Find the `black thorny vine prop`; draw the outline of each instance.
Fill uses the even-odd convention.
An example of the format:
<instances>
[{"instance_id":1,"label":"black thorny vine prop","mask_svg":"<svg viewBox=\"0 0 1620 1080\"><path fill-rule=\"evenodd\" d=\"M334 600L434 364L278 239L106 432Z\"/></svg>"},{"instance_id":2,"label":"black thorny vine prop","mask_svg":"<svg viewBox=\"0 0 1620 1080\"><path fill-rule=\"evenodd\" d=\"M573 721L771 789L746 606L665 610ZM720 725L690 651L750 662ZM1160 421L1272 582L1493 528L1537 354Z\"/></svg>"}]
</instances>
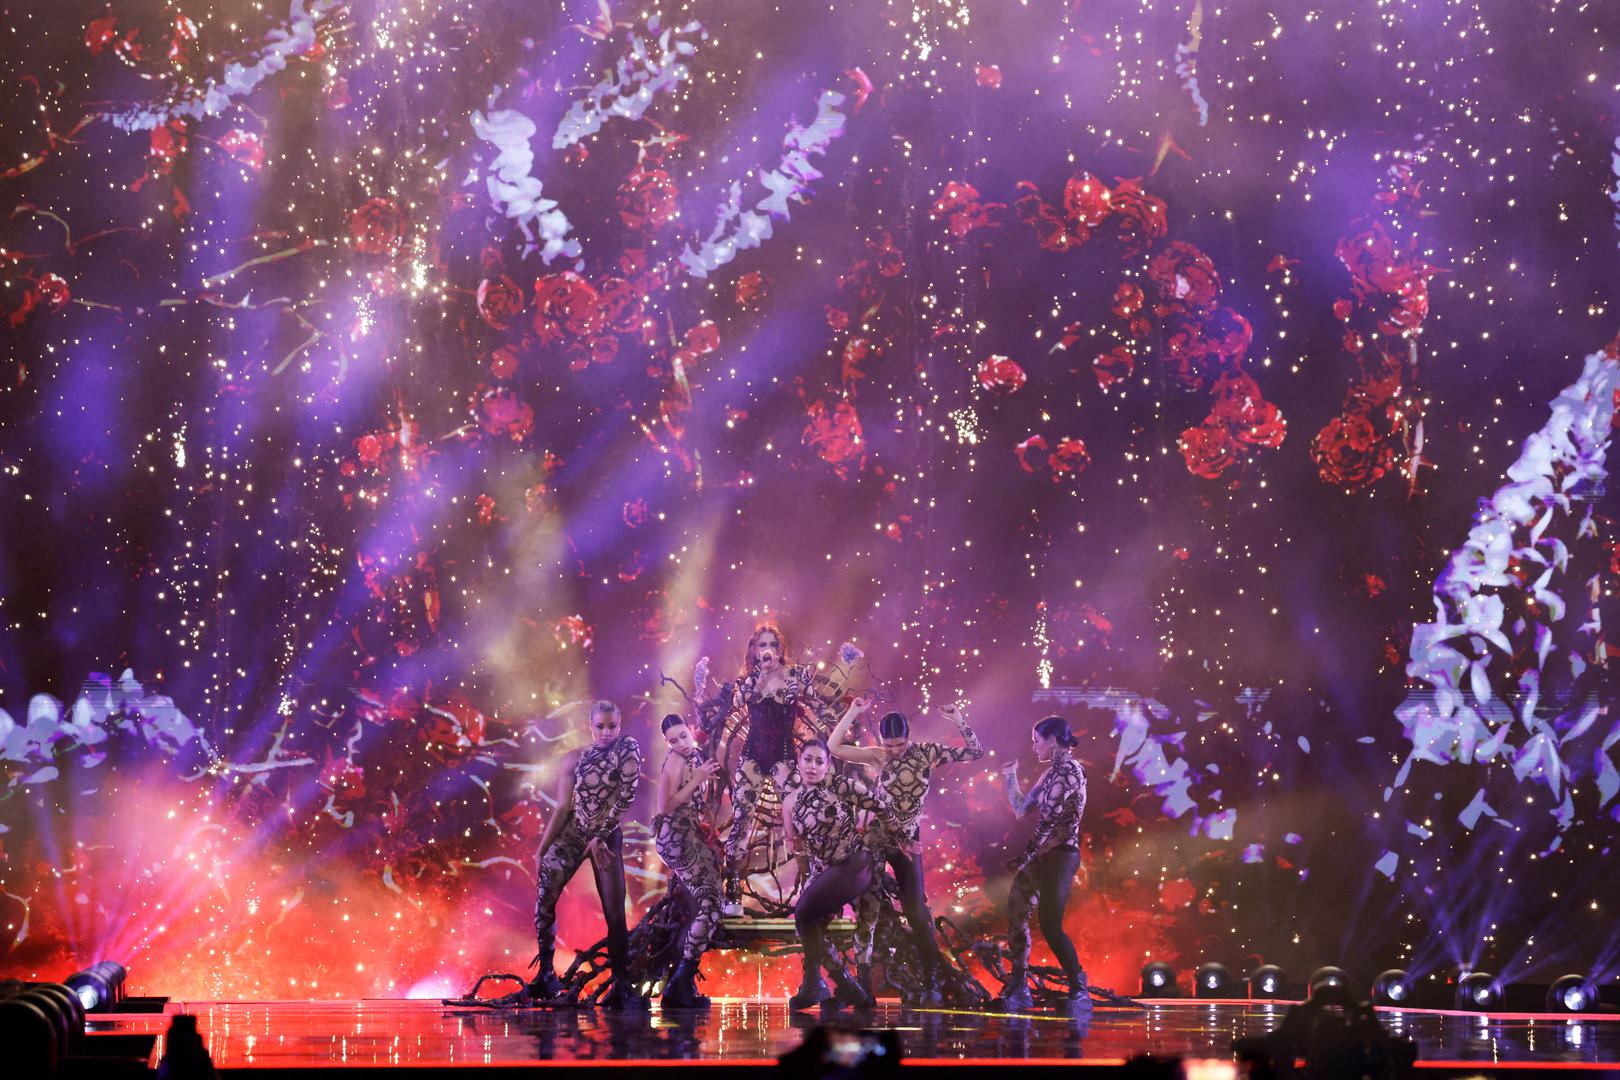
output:
<instances>
[{"instance_id":1,"label":"black thorny vine prop","mask_svg":"<svg viewBox=\"0 0 1620 1080\"><path fill-rule=\"evenodd\" d=\"M613 989L607 960L606 937L577 954L561 979L567 991L559 998L547 999L530 996L527 978L506 972L482 975L463 997L442 999L446 1005L498 1008L593 1007ZM946 916L935 916L944 963L939 968L940 989L947 1005L987 1010L993 998L973 971L974 964L1003 984L1010 973L1006 935L975 938ZM630 931L630 989L642 995L659 993L680 956L681 940L690 917L691 902L678 886L652 905ZM913 1000L922 993L921 965L914 939L894 903L899 891L891 875L884 873L882 884L885 902L880 909L874 954L881 964L885 981L899 991L902 1002ZM1030 988L1037 1001L1056 1005L1064 1000L1067 987L1059 968L1030 966ZM728 948L754 948L768 956L791 955L799 950L794 943L775 948L761 948L735 941L723 927L710 951ZM479 990L488 981L511 981L520 985L517 991L491 998L479 998ZM1092 999L1121 1006L1138 1004L1105 987L1087 986Z\"/></svg>"}]
</instances>

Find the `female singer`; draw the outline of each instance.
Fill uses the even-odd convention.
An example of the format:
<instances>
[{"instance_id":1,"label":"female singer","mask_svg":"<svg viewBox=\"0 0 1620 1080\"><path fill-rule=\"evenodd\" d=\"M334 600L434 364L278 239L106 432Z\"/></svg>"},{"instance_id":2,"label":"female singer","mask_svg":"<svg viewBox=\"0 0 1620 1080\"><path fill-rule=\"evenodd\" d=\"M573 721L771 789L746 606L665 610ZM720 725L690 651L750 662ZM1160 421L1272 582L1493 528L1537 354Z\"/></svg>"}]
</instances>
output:
<instances>
[{"instance_id":1,"label":"female singer","mask_svg":"<svg viewBox=\"0 0 1620 1080\"><path fill-rule=\"evenodd\" d=\"M1015 761L1002 769L1014 815L1021 817L1033 807L1040 818L1030 842L1015 863L1015 874L1008 901L1007 913L1013 968L997 1000L1005 1011L1028 1009L1033 1005L1027 979L1030 950L1029 922L1032 909L1037 910L1041 931L1064 972L1071 1000L1087 997L1085 977L1073 944L1063 929L1064 910L1080 861L1080 824L1086 801L1086 774L1071 753L1078 740L1064 719L1051 715L1032 726L1031 741L1039 762L1051 764L1027 794L1022 793Z\"/></svg>"},{"instance_id":2,"label":"female singer","mask_svg":"<svg viewBox=\"0 0 1620 1080\"><path fill-rule=\"evenodd\" d=\"M770 782L779 794L791 779L795 721L808 712L812 717L827 708L813 688L813 671L807 666L786 664L782 635L773 625L759 627L748 642L745 670L736 682L722 687L722 695L729 693L731 708L747 710L746 740L732 779L730 792L733 814L725 845L724 914L730 918L741 914L741 884L748 857L750 840L761 789Z\"/></svg>"}]
</instances>

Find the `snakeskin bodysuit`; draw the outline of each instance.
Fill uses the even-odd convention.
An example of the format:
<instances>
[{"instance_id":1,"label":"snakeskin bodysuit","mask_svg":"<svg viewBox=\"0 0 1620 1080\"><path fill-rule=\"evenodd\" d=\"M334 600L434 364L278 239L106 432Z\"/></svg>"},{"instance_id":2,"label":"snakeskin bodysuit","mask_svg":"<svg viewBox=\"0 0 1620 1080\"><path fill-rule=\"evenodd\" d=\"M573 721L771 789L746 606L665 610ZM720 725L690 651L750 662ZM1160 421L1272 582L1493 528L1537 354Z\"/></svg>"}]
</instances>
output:
<instances>
[{"instance_id":1,"label":"snakeskin bodysuit","mask_svg":"<svg viewBox=\"0 0 1620 1080\"><path fill-rule=\"evenodd\" d=\"M1063 915L1079 864L1080 825L1086 802L1086 778L1082 767L1064 750L1017 808L1021 814L1029 808L1038 809L1040 817L1034 835L1022 854L1010 890L1007 905L1009 947L1015 974L1027 970L1031 944L1029 924L1032 915L1038 914L1043 935L1072 984L1081 968L1075 948L1063 926Z\"/></svg>"},{"instance_id":2,"label":"snakeskin bodysuit","mask_svg":"<svg viewBox=\"0 0 1620 1080\"><path fill-rule=\"evenodd\" d=\"M875 797L881 808L868 830L868 846L894 870L902 907L915 935L924 964L932 965L939 956L931 916L927 906L922 855L913 850L920 840L920 824L924 801L930 789L932 770L941 764L966 762L982 758L985 752L975 733L964 724L961 729L965 744L956 748L930 742L914 742L886 761L878 777ZM856 903L855 943L857 959L866 964L872 961L880 912L888 901L880 882Z\"/></svg>"},{"instance_id":3,"label":"snakeskin bodysuit","mask_svg":"<svg viewBox=\"0 0 1620 1080\"><path fill-rule=\"evenodd\" d=\"M847 776L833 775L820 784L795 788L791 819L800 850L808 856L813 875L832 865L847 861L865 848L863 836L856 827L856 815L862 811L875 813L881 808L872 796Z\"/></svg>"},{"instance_id":4,"label":"snakeskin bodysuit","mask_svg":"<svg viewBox=\"0 0 1620 1080\"><path fill-rule=\"evenodd\" d=\"M542 956L549 956L555 939L556 906L562 890L585 860L590 841L603 840L607 865L596 866L597 883L610 933L610 949L623 937L624 912L622 863L619 859L619 821L634 800L639 783L642 760L638 742L631 736L623 736L606 745L592 744L580 753L573 770L573 806L571 815L540 856L537 870L536 933ZM617 892L617 903L607 894L608 890Z\"/></svg>"},{"instance_id":5,"label":"snakeskin bodysuit","mask_svg":"<svg viewBox=\"0 0 1620 1080\"><path fill-rule=\"evenodd\" d=\"M713 781L705 781L687 801L654 819L655 849L677 882L692 898L695 908L683 940L682 953L684 959L697 961L706 949L721 918L721 873L719 859L711 839L712 830L703 819L700 808L708 804L712 796ZM684 785L706 757L695 749L686 756L680 783Z\"/></svg>"},{"instance_id":6,"label":"snakeskin bodysuit","mask_svg":"<svg viewBox=\"0 0 1620 1080\"><path fill-rule=\"evenodd\" d=\"M600 838L613 831L634 800L639 784L642 759L639 745L633 737L622 736L605 746L593 744L582 751L574 766L573 819L589 839Z\"/></svg>"},{"instance_id":7,"label":"snakeskin bodysuit","mask_svg":"<svg viewBox=\"0 0 1620 1080\"><path fill-rule=\"evenodd\" d=\"M877 779L875 798L881 808L873 824L871 845L875 851L915 843L920 839L920 822L925 799L930 790L932 771L943 763L960 763L980 759L985 752L976 735L964 725L964 746L950 747L935 742L913 742L904 750L886 761Z\"/></svg>"},{"instance_id":8,"label":"snakeskin bodysuit","mask_svg":"<svg viewBox=\"0 0 1620 1080\"><path fill-rule=\"evenodd\" d=\"M1047 851L1066 847L1078 850L1080 839L1080 826L1087 798L1086 776L1081 765L1065 752L1061 753L1037 782L1025 801L1025 808L1035 808L1039 814L1038 825L1020 860L1025 863Z\"/></svg>"}]
</instances>

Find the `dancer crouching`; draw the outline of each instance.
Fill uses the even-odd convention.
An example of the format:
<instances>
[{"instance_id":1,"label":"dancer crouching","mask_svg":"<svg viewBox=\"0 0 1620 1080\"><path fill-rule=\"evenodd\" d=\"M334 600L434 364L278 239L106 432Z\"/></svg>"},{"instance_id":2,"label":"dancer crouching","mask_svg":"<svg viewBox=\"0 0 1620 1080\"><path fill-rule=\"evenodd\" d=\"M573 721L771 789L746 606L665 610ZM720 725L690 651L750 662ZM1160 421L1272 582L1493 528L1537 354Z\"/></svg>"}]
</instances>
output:
<instances>
[{"instance_id":1,"label":"dancer crouching","mask_svg":"<svg viewBox=\"0 0 1620 1080\"><path fill-rule=\"evenodd\" d=\"M710 838L714 829L702 816L703 808L711 804L712 782L721 770L718 762L705 757L697 747L693 730L678 713L664 716L660 727L670 749L660 769L657 793L658 812L653 821L656 851L678 883L695 901L695 909L683 939L681 958L666 984L661 1003L667 1008L699 1008L709 1006L709 999L698 994L695 982L701 958L721 920L722 889L720 862Z\"/></svg>"},{"instance_id":2,"label":"dancer crouching","mask_svg":"<svg viewBox=\"0 0 1620 1080\"><path fill-rule=\"evenodd\" d=\"M997 1001L1007 1011L1031 1008L1032 1000L1028 984L1028 967L1031 943L1029 925L1032 909L1037 911L1041 931L1064 972L1070 1001L1088 997L1085 976L1073 944L1063 928L1064 909L1080 862L1080 825L1086 802L1085 772L1071 754L1077 739L1064 719L1052 715L1032 726L1031 739L1038 760L1050 765L1026 796L1020 791L1016 761L1003 768L1010 803L1018 818L1034 807L1040 816L1034 835L1015 865L1015 873L1007 908L1009 942L1014 966Z\"/></svg>"},{"instance_id":3,"label":"dancer crouching","mask_svg":"<svg viewBox=\"0 0 1620 1080\"><path fill-rule=\"evenodd\" d=\"M555 1001L566 996L566 988L554 971L556 908L562 890L588 856L591 862L606 925L613 987L606 1004L614 1008L645 1002L630 988L628 977L628 940L620 820L635 798L643 759L636 739L622 734L621 712L613 702L602 700L593 705L589 719L592 743L564 768L555 810L539 843L536 925L539 972L527 988L530 998Z\"/></svg>"},{"instance_id":4,"label":"dancer crouching","mask_svg":"<svg viewBox=\"0 0 1620 1080\"><path fill-rule=\"evenodd\" d=\"M855 825L858 812L879 812L878 804L847 777L830 775L831 757L825 741L813 738L800 749L797 761L802 785L791 789L783 804L784 828L790 847L808 856L811 874L797 901L793 919L803 947L803 976L800 988L789 1000L791 1010L809 1009L831 996L820 972L823 965L837 984L837 1000L856 1007L869 1007L874 1002L849 973L826 936L827 924L848 904L855 901L872 886L873 862Z\"/></svg>"}]
</instances>

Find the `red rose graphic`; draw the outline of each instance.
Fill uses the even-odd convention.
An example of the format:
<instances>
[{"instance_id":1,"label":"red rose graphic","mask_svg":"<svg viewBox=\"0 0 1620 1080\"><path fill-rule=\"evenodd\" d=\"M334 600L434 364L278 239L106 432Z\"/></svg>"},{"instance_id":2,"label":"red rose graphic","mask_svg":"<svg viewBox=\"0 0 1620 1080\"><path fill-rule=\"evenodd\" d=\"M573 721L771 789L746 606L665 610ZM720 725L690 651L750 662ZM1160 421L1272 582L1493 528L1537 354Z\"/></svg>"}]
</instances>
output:
<instances>
[{"instance_id":1,"label":"red rose graphic","mask_svg":"<svg viewBox=\"0 0 1620 1080\"><path fill-rule=\"evenodd\" d=\"M1064 194L1064 207L1068 217L1088 227L1096 227L1110 214L1112 194L1102 181L1088 172L1080 172L1071 177L1066 184Z\"/></svg>"},{"instance_id":2,"label":"red rose graphic","mask_svg":"<svg viewBox=\"0 0 1620 1080\"><path fill-rule=\"evenodd\" d=\"M536 310L534 326L542 344L554 344L566 335L577 337L592 335L601 326L603 315L598 291L575 272L566 271L541 277L536 283Z\"/></svg>"},{"instance_id":3,"label":"red rose graphic","mask_svg":"<svg viewBox=\"0 0 1620 1080\"><path fill-rule=\"evenodd\" d=\"M961 239L974 229L994 224L990 218L990 209L1004 208L1004 204L997 203L983 204L980 200L980 194L972 185L957 181L951 181L946 184L941 196L934 204L932 211L933 217L945 219L948 230L954 238Z\"/></svg>"},{"instance_id":4,"label":"red rose graphic","mask_svg":"<svg viewBox=\"0 0 1620 1080\"><path fill-rule=\"evenodd\" d=\"M1360 413L1351 413L1334 418L1319 432L1311 444L1310 453L1323 481L1330 484L1358 489L1375 482L1388 472L1393 463L1393 452L1377 434L1370 420Z\"/></svg>"},{"instance_id":5,"label":"red rose graphic","mask_svg":"<svg viewBox=\"0 0 1620 1080\"><path fill-rule=\"evenodd\" d=\"M1239 372L1222 376L1212 389L1213 401L1210 416L1205 422L1218 421L1226 425L1234 438L1244 444L1269 448L1280 446L1286 434L1286 423L1276 405L1264 399L1258 386L1250 376Z\"/></svg>"},{"instance_id":6,"label":"red rose graphic","mask_svg":"<svg viewBox=\"0 0 1620 1080\"><path fill-rule=\"evenodd\" d=\"M511 278L503 274L496 278L484 278L479 284L476 296L479 313L486 323L496 329L506 329L510 321L521 314L525 306L525 298L522 290Z\"/></svg>"},{"instance_id":7,"label":"red rose graphic","mask_svg":"<svg viewBox=\"0 0 1620 1080\"><path fill-rule=\"evenodd\" d=\"M678 190L667 172L662 169L638 167L627 176L618 189L618 207L620 218L627 227L634 229L660 229L676 217Z\"/></svg>"},{"instance_id":8,"label":"red rose graphic","mask_svg":"<svg viewBox=\"0 0 1620 1080\"><path fill-rule=\"evenodd\" d=\"M1134 255L1145 251L1168 234L1167 206L1163 200L1142 191L1139 182L1125 179L1114 187L1111 199L1112 219L1118 223L1120 239L1127 255Z\"/></svg>"},{"instance_id":9,"label":"red rose graphic","mask_svg":"<svg viewBox=\"0 0 1620 1080\"><path fill-rule=\"evenodd\" d=\"M976 373L979 384L991 392L1004 395L1013 393L1025 385L1027 378L1026 372L1017 362L1005 356L992 355L981 362Z\"/></svg>"},{"instance_id":10,"label":"red rose graphic","mask_svg":"<svg viewBox=\"0 0 1620 1080\"><path fill-rule=\"evenodd\" d=\"M751 270L740 275L735 285L734 297L738 306L745 309L757 306L766 298L768 287L768 280L763 273L757 270Z\"/></svg>"},{"instance_id":11,"label":"red rose graphic","mask_svg":"<svg viewBox=\"0 0 1620 1080\"><path fill-rule=\"evenodd\" d=\"M50 313L59 312L71 302L71 291L67 281L55 273L47 272L39 277L34 284L34 292L40 305Z\"/></svg>"},{"instance_id":12,"label":"red rose graphic","mask_svg":"<svg viewBox=\"0 0 1620 1080\"><path fill-rule=\"evenodd\" d=\"M1182 312L1207 312L1215 307L1220 288L1219 276L1209 256L1191 244L1183 241L1173 241L1149 262L1148 275L1155 286L1159 298L1154 310L1161 316Z\"/></svg>"},{"instance_id":13,"label":"red rose graphic","mask_svg":"<svg viewBox=\"0 0 1620 1080\"><path fill-rule=\"evenodd\" d=\"M1190 473L1208 479L1216 479L1238 461L1237 446L1225 424L1207 419L1203 425L1184 430L1178 443Z\"/></svg>"},{"instance_id":14,"label":"red rose graphic","mask_svg":"<svg viewBox=\"0 0 1620 1080\"><path fill-rule=\"evenodd\" d=\"M505 435L519 442L528 435L533 427L534 417L532 408L517 398L511 391L502 389L488 391L483 398L481 404L483 430L490 435Z\"/></svg>"},{"instance_id":15,"label":"red rose graphic","mask_svg":"<svg viewBox=\"0 0 1620 1080\"><path fill-rule=\"evenodd\" d=\"M846 479L851 466L858 464L864 456L861 425L853 404L846 400L838 401L830 411L822 401L818 400L808 406L809 420L803 434L803 441L814 448L825 462L831 465L840 479Z\"/></svg>"},{"instance_id":16,"label":"red rose graphic","mask_svg":"<svg viewBox=\"0 0 1620 1080\"><path fill-rule=\"evenodd\" d=\"M1140 287L1128 282L1122 284L1116 289L1112 299L1112 309L1115 315L1123 319L1129 319L1141 311L1145 303L1145 295Z\"/></svg>"},{"instance_id":17,"label":"red rose graphic","mask_svg":"<svg viewBox=\"0 0 1620 1080\"><path fill-rule=\"evenodd\" d=\"M624 278L611 276L599 280L597 287L599 295L601 316L607 327L618 333L632 333L639 327L644 313L644 297L640 289Z\"/></svg>"},{"instance_id":18,"label":"red rose graphic","mask_svg":"<svg viewBox=\"0 0 1620 1080\"><path fill-rule=\"evenodd\" d=\"M352 212L350 224L350 233L356 250L367 254L391 254L403 243L405 228L404 214L392 200L380 197L373 197Z\"/></svg>"},{"instance_id":19,"label":"red rose graphic","mask_svg":"<svg viewBox=\"0 0 1620 1080\"><path fill-rule=\"evenodd\" d=\"M1018 218L1034 231L1039 246L1046 250L1062 252L1086 242L1090 229L1077 223L1073 229L1058 210L1042 198L1036 185L1029 181L1020 181L1016 189L1024 193L1015 201L1014 208Z\"/></svg>"}]
</instances>

